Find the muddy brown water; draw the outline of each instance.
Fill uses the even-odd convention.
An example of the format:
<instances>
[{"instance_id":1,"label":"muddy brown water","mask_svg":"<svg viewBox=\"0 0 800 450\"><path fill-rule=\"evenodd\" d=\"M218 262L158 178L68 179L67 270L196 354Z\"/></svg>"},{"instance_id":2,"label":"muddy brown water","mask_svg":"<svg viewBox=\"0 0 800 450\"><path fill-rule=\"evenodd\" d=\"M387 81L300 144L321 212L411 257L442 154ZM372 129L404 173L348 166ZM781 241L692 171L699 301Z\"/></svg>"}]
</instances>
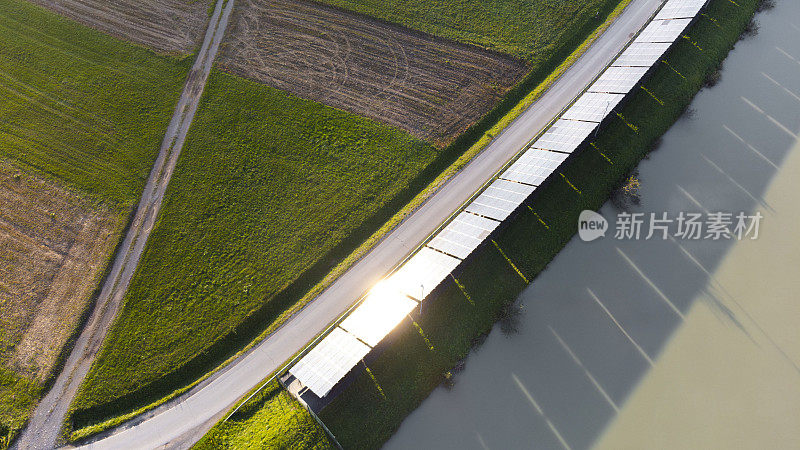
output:
<instances>
[{"instance_id":1,"label":"muddy brown water","mask_svg":"<svg viewBox=\"0 0 800 450\"><path fill-rule=\"evenodd\" d=\"M505 336L497 325L481 348L470 355L452 390L438 388L404 423L384 448L500 449L667 448L800 448L800 301L799 202L800 143L800 2L778 0L776 9L758 15L760 34L739 43L725 62L719 85L701 92L693 102L694 119L682 119L665 135L661 147L640 164L642 203L631 212L724 212L762 213L759 240L708 240L615 240L612 233L590 244L574 238L539 277L518 297L524 311L518 333ZM614 224L618 210L608 203L599 211Z\"/></svg>"}]
</instances>

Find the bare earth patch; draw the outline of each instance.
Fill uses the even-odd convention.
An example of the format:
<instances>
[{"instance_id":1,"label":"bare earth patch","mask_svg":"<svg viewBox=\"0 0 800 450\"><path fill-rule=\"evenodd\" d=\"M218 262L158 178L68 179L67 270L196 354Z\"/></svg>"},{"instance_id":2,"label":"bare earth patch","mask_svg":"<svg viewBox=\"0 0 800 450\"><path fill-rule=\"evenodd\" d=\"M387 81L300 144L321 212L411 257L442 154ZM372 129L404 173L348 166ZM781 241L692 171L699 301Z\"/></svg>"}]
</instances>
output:
<instances>
[{"instance_id":1,"label":"bare earth patch","mask_svg":"<svg viewBox=\"0 0 800 450\"><path fill-rule=\"evenodd\" d=\"M210 0L29 0L32 2L88 26L120 38L144 45L160 52L185 54L193 52L201 40L206 27Z\"/></svg>"},{"instance_id":2,"label":"bare earth patch","mask_svg":"<svg viewBox=\"0 0 800 450\"><path fill-rule=\"evenodd\" d=\"M372 118L406 130L417 137L431 141L440 146L445 145L488 112L528 70L523 62L507 56L444 40L334 8L303 0L240 0L219 63L225 70L322 103Z\"/></svg>"},{"instance_id":3,"label":"bare earth patch","mask_svg":"<svg viewBox=\"0 0 800 450\"><path fill-rule=\"evenodd\" d=\"M22 375L42 380L49 374L63 346L75 328L100 277L120 231L120 214L100 208L75 194L48 181L22 173L4 163L0 163L0 362Z\"/></svg>"}]
</instances>

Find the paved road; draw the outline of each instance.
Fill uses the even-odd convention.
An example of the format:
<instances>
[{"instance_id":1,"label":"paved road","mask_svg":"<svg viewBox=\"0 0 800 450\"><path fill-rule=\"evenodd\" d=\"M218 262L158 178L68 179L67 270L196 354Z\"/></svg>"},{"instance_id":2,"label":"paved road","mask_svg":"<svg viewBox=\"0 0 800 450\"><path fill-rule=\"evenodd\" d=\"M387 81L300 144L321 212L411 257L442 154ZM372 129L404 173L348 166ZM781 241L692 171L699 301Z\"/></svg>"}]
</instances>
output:
<instances>
[{"instance_id":1,"label":"paved road","mask_svg":"<svg viewBox=\"0 0 800 450\"><path fill-rule=\"evenodd\" d=\"M578 61L565 73L543 97L524 113L500 135L476 158L333 284L268 338L226 367L181 397L146 414L88 445L92 448L127 448L188 447L240 398L303 347L351 305L378 280L391 270L490 178L584 89L645 24L661 4L663 0L633 0L627 9Z\"/></svg>"},{"instance_id":2,"label":"paved road","mask_svg":"<svg viewBox=\"0 0 800 450\"><path fill-rule=\"evenodd\" d=\"M15 444L15 448L26 449L49 449L54 448L68 408L91 366L113 320L120 308L122 300L133 275L161 206L164 193L168 185L184 141L194 116L215 56L222 38L234 1L229 0L223 12L222 6L223 0L219 0L211 19L199 54L188 76L187 81L163 140L159 154L148 179L131 225L114 260L110 274L105 281L93 312L53 386L37 407L27 427Z\"/></svg>"}]
</instances>

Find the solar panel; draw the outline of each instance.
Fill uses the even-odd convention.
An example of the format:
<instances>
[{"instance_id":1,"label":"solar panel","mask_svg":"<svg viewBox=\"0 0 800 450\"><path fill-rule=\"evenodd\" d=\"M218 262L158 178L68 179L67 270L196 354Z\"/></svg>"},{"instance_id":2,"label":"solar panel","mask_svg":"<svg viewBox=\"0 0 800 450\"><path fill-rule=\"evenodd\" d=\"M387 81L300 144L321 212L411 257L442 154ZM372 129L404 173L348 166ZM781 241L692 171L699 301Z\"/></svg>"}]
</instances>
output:
<instances>
[{"instance_id":1,"label":"solar panel","mask_svg":"<svg viewBox=\"0 0 800 450\"><path fill-rule=\"evenodd\" d=\"M500 179L497 179L491 183L491 185L483 192L488 196L501 199L512 202L518 207L523 201L529 197L535 188L534 187Z\"/></svg>"},{"instance_id":2,"label":"solar panel","mask_svg":"<svg viewBox=\"0 0 800 450\"><path fill-rule=\"evenodd\" d=\"M333 329L331 333L323 339L289 370L301 383L310 389L319 397L323 397L370 351L370 347L358 340L352 335L337 327Z\"/></svg>"},{"instance_id":3,"label":"solar panel","mask_svg":"<svg viewBox=\"0 0 800 450\"><path fill-rule=\"evenodd\" d=\"M374 347L400 323L415 307L419 304L389 285L380 284L374 288L363 302L351 312L348 316L339 326L370 346Z\"/></svg>"},{"instance_id":4,"label":"solar panel","mask_svg":"<svg viewBox=\"0 0 800 450\"><path fill-rule=\"evenodd\" d=\"M432 248L439 250L459 258L464 259L481 244L486 237L500 224L500 222L472 214L464 211L457 215L456 218L440 231L427 245Z\"/></svg>"},{"instance_id":5,"label":"solar panel","mask_svg":"<svg viewBox=\"0 0 800 450\"><path fill-rule=\"evenodd\" d=\"M660 20L665 19L688 18L692 18L696 16L704 6L708 0L669 0L659 12L655 19Z\"/></svg>"},{"instance_id":6,"label":"solar panel","mask_svg":"<svg viewBox=\"0 0 800 450\"><path fill-rule=\"evenodd\" d=\"M562 119L559 119L538 139L530 147L567 153L571 153L585 140L598 125L592 122L586 122Z\"/></svg>"},{"instance_id":7,"label":"solar panel","mask_svg":"<svg viewBox=\"0 0 800 450\"><path fill-rule=\"evenodd\" d=\"M562 118L567 119L594 122L600 123L605 117L624 98L624 94L597 93L587 92L580 96L576 102L563 114Z\"/></svg>"},{"instance_id":8,"label":"solar panel","mask_svg":"<svg viewBox=\"0 0 800 450\"><path fill-rule=\"evenodd\" d=\"M408 260L389 278L388 282L406 295L421 301L432 291L460 264L461 260L434 250L428 247L424 247Z\"/></svg>"},{"instance_id":9,"label":"solar panel","mask_svg":"<svg viewBox=\"0 0 800 450\"><path fill-rule=\"evenodd\" d=\"M672 43L680 36L691 21L691 19L670 19L666 20L653 20L642 32L633 42L659 42Z\"/></svg>"},{"instance_id":10,"label":"solar panel","mask_svg":"<svg viewBox=\"0 0 800 450\"><path fill-rule=\"evenodd\" d=\"M549 175L555 171L562 162L566 159L568 155L562 153L545 150L530 148L516 161L505 171L500 176L500 178L534 186L540 185Z\"/></svg>"},{"instance_id":11,"label":"solar panel","mask_svg":"<svg viewBox=\"0 0 800 450\"><path fill-rule=\"evenodd\" d=\"M642 78L649 68L645 67L609 67L604 72L602 76L596 80L588 90L590 92L598 92L627 94L639 81Z\"/></svg>"},{"instance_id":12,"label":"solar panel","mask_svg":"<svg viewBox=\"0 0 800 450\"><path fill-rule=\"evenodd\" d=\"M649 67L654 65L668 49L672 43L648 42L634 42L613 62L612 66L632 66Z\"/></svg>"},{"instance_id":13,"label":"solar panel","mask_svg":"<svg viewBox=\"0 0 800 450\"><path fill-rule=\"evenodd\" d=\"M492 184L467 206L466 211L471 212L500 221L508 217L511 213L519 207L522 203L533 191L535 187L512 182L507 180L495 180Z\"/></svg>"}]
</instances>

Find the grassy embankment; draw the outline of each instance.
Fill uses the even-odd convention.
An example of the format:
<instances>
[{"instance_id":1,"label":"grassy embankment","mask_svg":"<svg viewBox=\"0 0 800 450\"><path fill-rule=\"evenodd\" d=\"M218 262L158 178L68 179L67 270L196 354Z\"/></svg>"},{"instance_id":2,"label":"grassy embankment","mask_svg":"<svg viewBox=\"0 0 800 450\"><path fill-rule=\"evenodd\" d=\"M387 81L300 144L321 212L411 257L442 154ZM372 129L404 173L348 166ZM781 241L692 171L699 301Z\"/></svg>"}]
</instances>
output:
<instances>
[{"instance_id":1,"label":"grassy embankment","mask_svg":"<svg viewBox=\"0 0 800 450\"><path fill-rule=\"evenodd\" d=\"M701 47L702 52L686 40L680 41L666 59L681 75L662 63L645 86L663 102L663 106L642 90L634 95L620 112L639 128L637 133L616 118L607 124L594 142L613 163L609 163L591 147L584 148L562 173L580 190L580 195L559 177L545 187L529 205L546 222L547 228L528 210L524 210L494 239L529 280L533 279L566 244L576 231L577 217L582 209L598 209L623 178L651 149L653 144L681 115L696 93L725 57L752 16L759 0L741 0L738 7L727 0L712 0L707 17L702 17L687 34ZM457 276L470 299L451 281L446 282L436 299L426 307L424 315L416 319L435 348L431 351L416 329L409 323L403 323L392 335L386 349L370 366L386 397L382 397L371 378L363 372L320 416L346 448L377 448L391 436L404 418L435 388L451 376L450 372L482 339L526 285L493 245L483 247ZM236 418L219 424L212 431L217 446L224 447L227 442L259 442L259 428L241 426L245 419ZM282 412L267 406L251 411L252 402L247 404L248 414L259 415L261 423L280 420ZM304 433L283 437L294 444L293 448L305 448Z\"/></svg>"},{"instance_id":2,"label":"grassy embankment","mask_svg":"<svg viewBox=\"0 0 800 450\"><path fill-rule=\"evenodd\" d=\"M396 130L310 102L287 96L267 87L214 72L174 178L162 214L126 300L126 305L74 405L71 423L73 440L104 429L187 388L256 338L266 334L317 292L324 277L460 156L576 49L616 7L618 0L594 0L576 16L563 16L562 22L575 32L575 37L543 49L543 60L500 106L448 148L439 151ZM539 33L549 39L565 27L539 29Z\"/></svg>"},{"instance_id":3,"label":"grassy embankment","mask_svg":"<svg viewBox=\"0 0 800 450\"><path fill-rule=\"evenodd\" d=\"M0 6L0 158L28 173L57 180L57 184L66 184L94 203L118 211L121 223L134 205L144 184L188 71L190 61L158 56L142 48L119 41L19 0L4 0ZM22 378L4 365L5 357L0 353L0 441L15 434L25 421L52 375L44 382ZM3 335L3 325L0 319L0 342Z\"/></svg>"},{"instance_id":4,"label":"grassy embankment","mask_svg":"<svg viewBox=\"0 0 800 450\"><path fill-rule=\"evenodd\" d=\"M215 427L193 446L194 450L259 448L280 449L300 449L319 450L336 448L329 442L324 432L305 409L285 390L276 382L272 382L228 420L225 427Z\"/></svg>"},{"instance_id":5,"label":"grassy embankment","mask_svg":"<svg viewBox=\"0 0 800 450\"><path fill-rule=\"evenodd\" d=\"M611 164L589 145L561 172L581 193L577 192L558 175L528 205L546 222L547 228L526 208L494 239L529 281L539 274L576 232L578 214L585 209L598 209L628 172L646 155L656 141L681 115L710 74L717 69L753 15L758 0L740 0L737 5L727 0L713 0L706 14L717 22L702 16L687 34L702 50L682 39L666 58L670 66L661 63L645 85L664 105L642 90L636 92L620 113L638 128L637 133L620 120L614 118L593 142L612 162ZM369 367L381 385L386 398L382 397L369 377L363 374L320 415L323 420L346 448L376 448L389 438L407 415L437 386L444 381L453 367L464 358L503 313L504 308L527 286L493 245L481 249L457 277L473 302L468 301L454 282L448 281L437 298L425 309L425 314L417 320L435 349L430 351L414 327L407 323L397 330L396 341Z\"/></svg>"}]
</instances>

